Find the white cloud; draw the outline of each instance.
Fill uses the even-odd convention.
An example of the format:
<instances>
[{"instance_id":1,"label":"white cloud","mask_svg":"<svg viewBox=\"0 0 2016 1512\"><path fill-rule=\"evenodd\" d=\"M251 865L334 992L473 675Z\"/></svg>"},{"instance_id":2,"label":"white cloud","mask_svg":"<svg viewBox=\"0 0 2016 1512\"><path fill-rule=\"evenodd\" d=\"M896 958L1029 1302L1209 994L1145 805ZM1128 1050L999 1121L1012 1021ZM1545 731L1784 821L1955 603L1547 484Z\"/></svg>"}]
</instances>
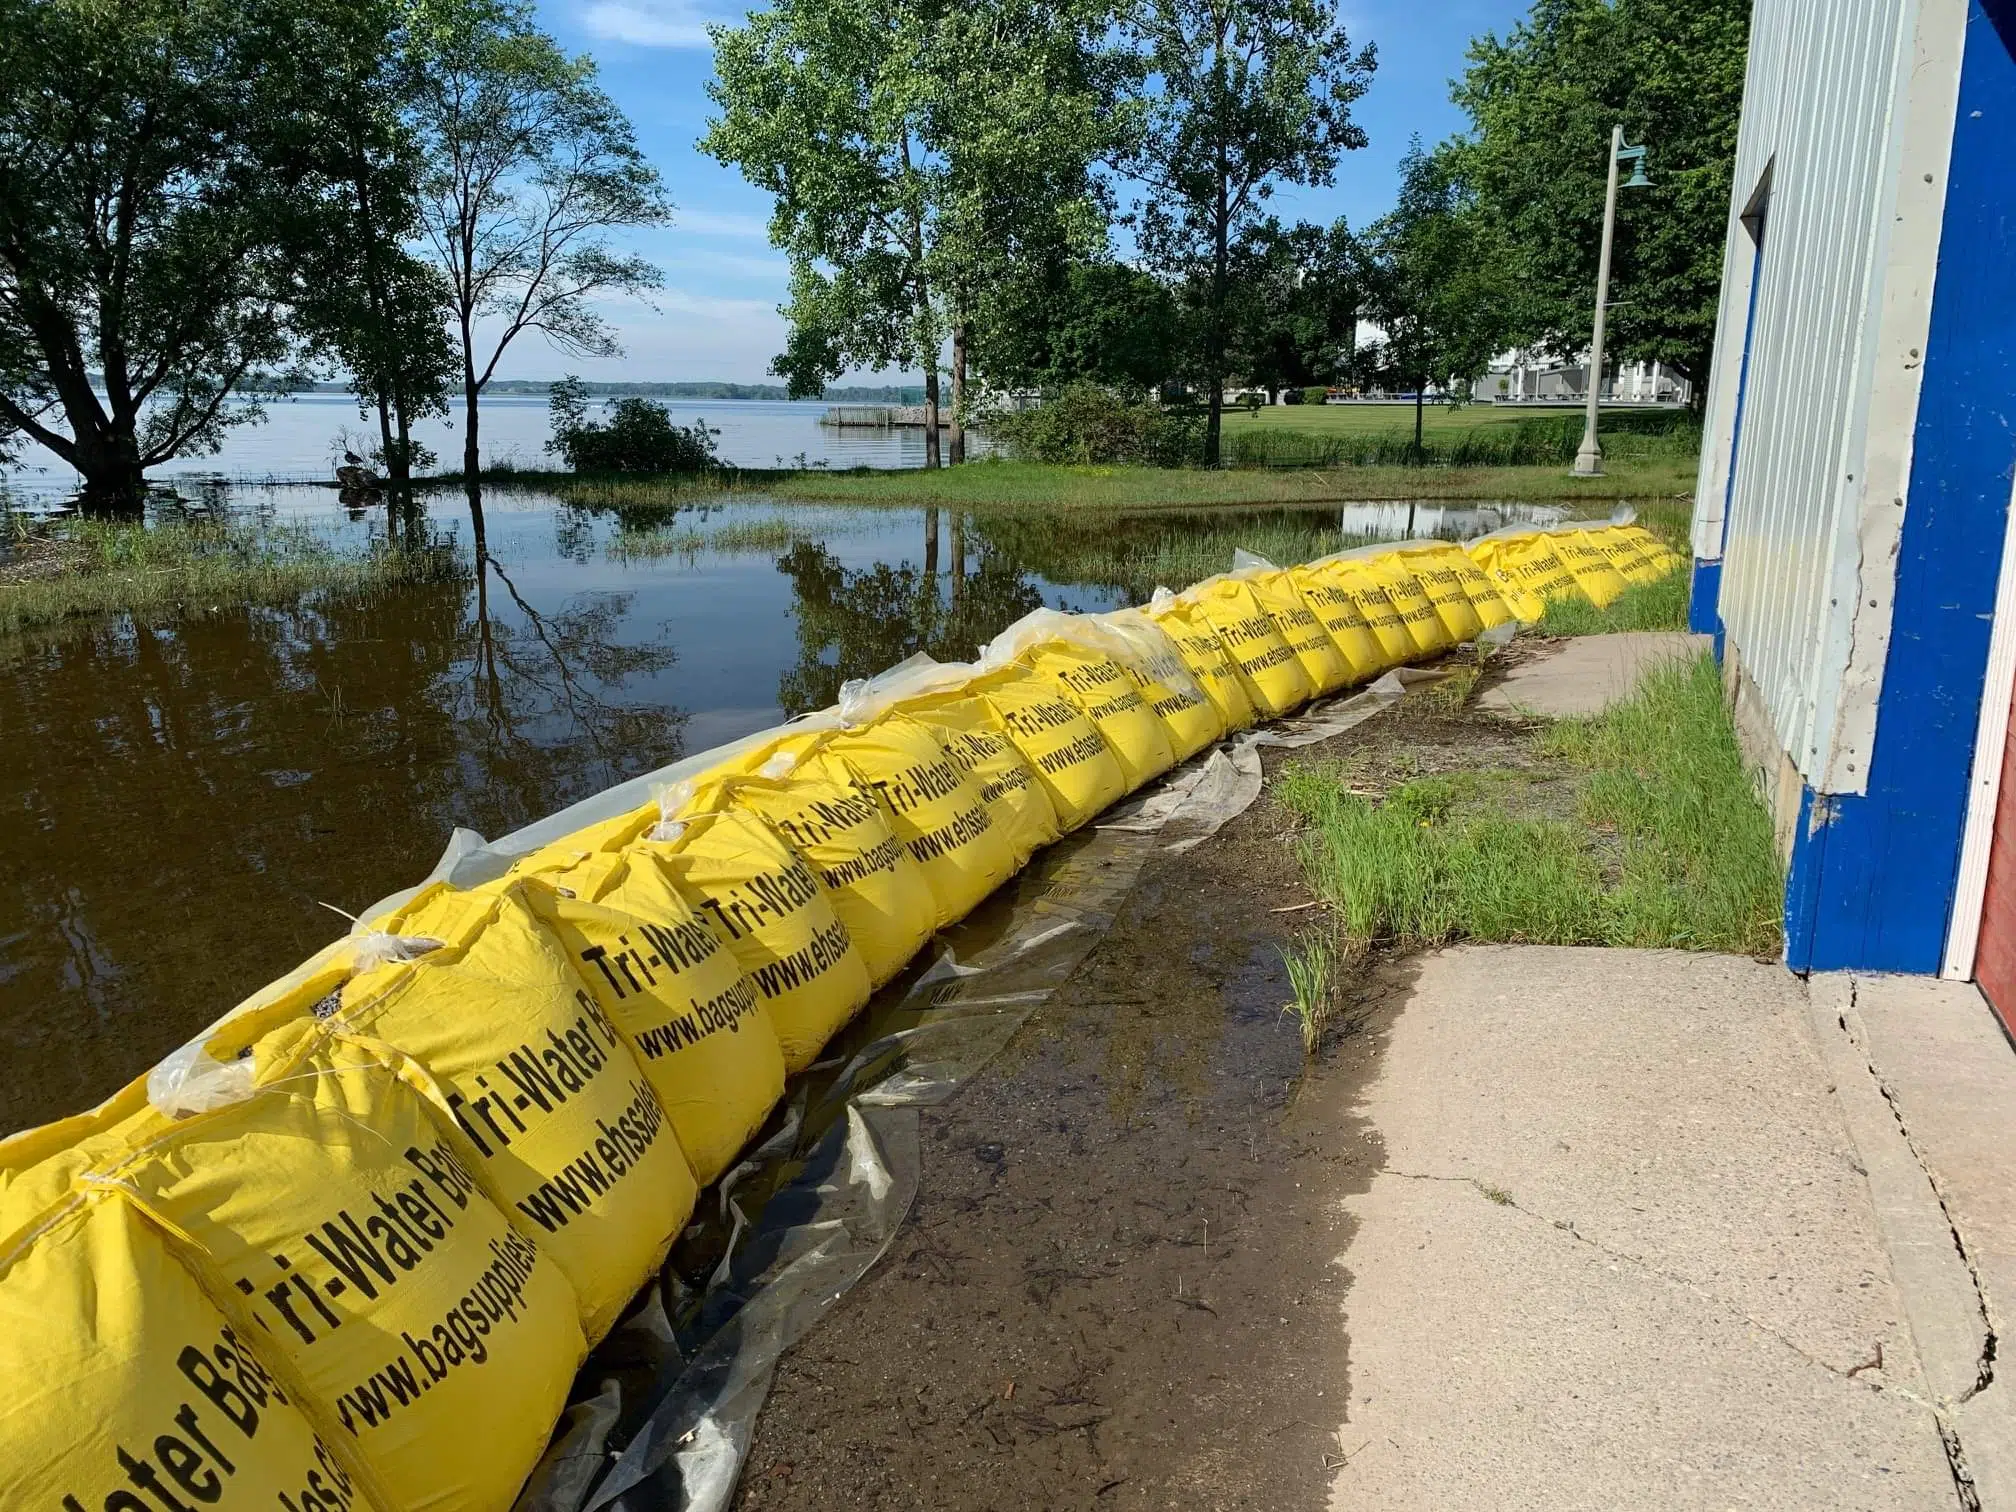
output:
<instances>
[{"instance_id":1,"label":"white cloud","mask_svg":"<svg viewBox=\"0 0 2016 1512\"><path fill-rule=\"evenodd\" d=\"M703 0L619 0L597 0L586 11L582 21L589 31L600 38L641 46L697 50L710 50L712 45L706 29L709 23L740 21L741 14L711 7Z\"/></svg>"}]
</instances>

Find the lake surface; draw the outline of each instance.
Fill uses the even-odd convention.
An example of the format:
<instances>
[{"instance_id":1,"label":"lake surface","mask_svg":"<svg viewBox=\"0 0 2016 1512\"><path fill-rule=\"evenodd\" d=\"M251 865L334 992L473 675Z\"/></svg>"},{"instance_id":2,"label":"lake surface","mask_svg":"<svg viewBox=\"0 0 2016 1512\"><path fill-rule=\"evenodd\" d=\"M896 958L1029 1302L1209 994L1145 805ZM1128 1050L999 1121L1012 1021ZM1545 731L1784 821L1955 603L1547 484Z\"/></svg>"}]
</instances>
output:
<instances>
[{"instance_id":1,"label":"lake surface","mask_svg":"<svg viewBox=\"0 0 2016 1512\"><path fill-rule=\"evenodd\" d=\"M922 429L884 430L828 427L818 423L829 407L822 401L680 401L662 400L676 424L689 425L702 421L720 432L716 444L722 460L747 468L798 465L889 468L918 467L925 461ZM218 455L174 461L149 471L152 480L173 486L213 477L242 482L328 482L346 446L364 455L375 442L377 421L361 419L354 399L341 395L304 395L265 404L263 420L230 428ZM479 442L486 464L542 469L561 465L543 449L551 434L545 397L500 395L483 399L479 412ZM0 489L26 499L69 496L76 490L76 474L49 451L30 445L15 468L0 467ZM415 439L438 454L438 468L460 468L465 409L457 398L445 418L426 419L415 428ZM988 451L983 437L971 436L968 453L978 456Z\"/></svg>"},{"instance_id":2,"label":"lake surface","mask_svg":"<svg viewBox=\"0 0 2016 1512\"><path fill-rule=\"evenodd\" d=\"M613 783L833 700L842 679L872 674L919 650L957 660L1034 606L1096 611L1145 597L1174 549L1189 571L1228 567L1232 545L1296 534L1388 539L1407 532L1410 505L1062 520L786 505L740 496L685 509L668 525L680 549L643 559L611 551L625 523L537 492L492 491L485 499L489 570L365 600L313 595L289 607L230 608L143 620L121 614L0 641L0 1058L0 1133L61 1116L99 1100L346 927L327 908L355 911L428 872L455 826L497 836ZM211 495L216 507L361 544L383 533L382 511L345 509L326 488L239 488ZM1552 511L1421 506L1412 512L1417 533L1468 534ZM470 557L468 518L459 492L429 495L426 528Z\"/></svg>"}]
</instances>

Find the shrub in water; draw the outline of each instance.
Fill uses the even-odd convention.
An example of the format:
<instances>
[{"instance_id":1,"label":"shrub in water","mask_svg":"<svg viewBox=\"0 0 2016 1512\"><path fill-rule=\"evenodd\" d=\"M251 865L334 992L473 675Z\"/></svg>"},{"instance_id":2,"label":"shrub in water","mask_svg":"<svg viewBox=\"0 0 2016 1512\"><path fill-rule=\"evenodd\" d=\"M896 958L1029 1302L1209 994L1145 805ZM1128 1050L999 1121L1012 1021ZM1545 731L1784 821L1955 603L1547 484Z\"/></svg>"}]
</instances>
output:
<instances>
[{"instance_id":1,"label":"shrub in water","mask_svg":"<svg viewBox=\"0 0 2016 1512\"><path fill-rule=\"evenodd\" d=\"M572 375L553 386L549 399L552 437L545 447L578 473L670 473L703 471L716 465L715 439L719 433L698 420L691 427L674 424L665 405L642 397L624 397L605 405L605 421L589 421L585 385Z\"/></svg>"},{"instance_id":2,"label":"shrub in water","mask_svg":"<svg viewBox=\"0 0 2016 1512\"><path fill-rule=\"evenodd\" d=\"M1201 457L1201 427L1198 417L1189 411L1167 409L1152 400L1132 401L1090 383L1067 386L1035 408L989 416L985 428L1023 460L1054 464L1183 466Z\"/></svg>"}]
</instances>

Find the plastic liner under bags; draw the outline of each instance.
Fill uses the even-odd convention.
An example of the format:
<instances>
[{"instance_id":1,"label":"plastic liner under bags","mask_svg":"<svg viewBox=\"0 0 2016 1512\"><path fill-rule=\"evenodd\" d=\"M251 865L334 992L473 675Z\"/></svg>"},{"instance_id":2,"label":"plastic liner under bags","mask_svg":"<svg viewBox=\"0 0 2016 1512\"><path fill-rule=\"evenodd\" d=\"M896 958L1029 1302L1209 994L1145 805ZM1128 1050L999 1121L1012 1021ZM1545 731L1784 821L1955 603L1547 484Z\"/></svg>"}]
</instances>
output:
<instances>
[{"instance_id":1,"label":"plastic liner under bags","mask_svg":"<svg viewBox=\"0 0 2016 1512\"><path fill-rule=\"evenodd\" d=\"M1403 669L1351 694L1211 749L1039 855L1013 884L945 936L948 951L891 984L835 1047L849 1046L799 1079L774 1131L708 1193L685 1250L591 1358L549 1450L519 1499L516 1512L720 1512L729 1505L777 1362L887 1250L915 1198L920 1173L919 1111L944 1101L991 1060L1100 942L1148 859L1197 846L1253 802L1261 790L1261 746L1298 747L1341 734L1443 674ZM720 1256L698 1290L683 1282L694 1252Z\"/></svg>"}]
</instances>

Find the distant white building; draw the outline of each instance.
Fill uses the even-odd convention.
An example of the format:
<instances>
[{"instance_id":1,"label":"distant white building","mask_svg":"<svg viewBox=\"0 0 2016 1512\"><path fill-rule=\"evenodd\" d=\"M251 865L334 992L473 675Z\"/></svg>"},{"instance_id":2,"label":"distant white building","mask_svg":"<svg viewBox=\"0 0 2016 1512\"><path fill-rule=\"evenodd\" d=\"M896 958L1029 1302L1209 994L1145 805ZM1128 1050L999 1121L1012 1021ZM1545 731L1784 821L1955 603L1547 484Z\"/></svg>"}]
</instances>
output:
<instances>
[{"instance_id":1,"label":"distant white building","mask_svg":"<svg viewBox=\"0 0 2016 1512\"><path fill-rule=\"evenodd\" d=\"M1524 349L1501 355L1478 386L1478 398L1503 403L1586 402L1588 373L1587 352L1571 363ZM1617 366L1610 372L1599 395L1604 403L1685 404L1691 401L1692 389L1687 380L1658 362L1639 361Z\"/></svg>"}]
</instances>

